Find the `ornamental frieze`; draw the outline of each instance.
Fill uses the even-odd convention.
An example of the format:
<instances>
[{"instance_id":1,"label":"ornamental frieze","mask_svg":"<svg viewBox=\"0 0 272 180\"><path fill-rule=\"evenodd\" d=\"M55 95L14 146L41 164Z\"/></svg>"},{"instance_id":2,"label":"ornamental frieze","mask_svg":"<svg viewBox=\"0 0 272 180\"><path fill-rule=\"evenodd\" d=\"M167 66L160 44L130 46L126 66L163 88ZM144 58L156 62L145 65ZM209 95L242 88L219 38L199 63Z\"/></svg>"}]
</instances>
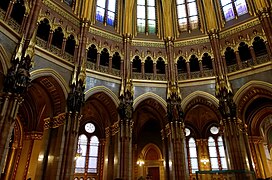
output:
<instances>
[{"instance_id":1,"label":"ornamental frieze","mask_svg":"<svg viewBox=\"0 0 272 180\"><path fill-rule=\"evenodd\" d=\"M63 17L64 17L68 20L76 25L79 25L80 23L80 22L77 18L73 16L69 13L62 9L63 8L57 7L59 6L55 4L51 1L49 0L45 0L43 1L46 6L56 12Z\"/></svg>"},{"instance_id":2,"label":"ornamental frieze","mask_svg":"<svg viewBox=\"0 0 272 180\"><path fill-rule=\"evenodd\" d=\"M239 33L244 30L248 29L257 25L261 23L260 22L257 18L253 20L242 24L238 26L236 26L233 28L227 30L220 33L220 37L221 39L227 37L228 37L234 34Z\"/></svg>"},{"instance_id":3,"label":"ornamental frieze","mask_svg":"<svg viewBox=\"0 0 272 180\"><path fill-rule=\"evenodd\" d=\"M119 36L112 34L108 33L104 31L99 30L92 27L90 27L89 30L90 33L96 35L103 37L107 39L109 39L119 43L123 43L123 38Z\"/></svg>"}]
</instances>

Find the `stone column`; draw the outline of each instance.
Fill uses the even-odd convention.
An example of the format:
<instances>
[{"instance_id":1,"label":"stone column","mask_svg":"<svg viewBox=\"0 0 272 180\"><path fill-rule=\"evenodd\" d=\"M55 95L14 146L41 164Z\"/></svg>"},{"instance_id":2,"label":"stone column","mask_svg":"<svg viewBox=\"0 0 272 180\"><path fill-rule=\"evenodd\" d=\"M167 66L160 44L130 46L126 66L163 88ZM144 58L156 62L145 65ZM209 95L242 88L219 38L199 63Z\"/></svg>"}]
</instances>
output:
<instances>
[{"instance_id":1,"label":"stone column","mask_svg":"<svg viewBox=\"0 0 272 180\"><path fill-rule=\"evenodd\" d=\"M122 95L120 97L120 104L118 109L120 118L119 127L120 125L120 152L119 157L123 157L119 159L120 161L120 165L119 163L120 169L120 177L124 180L131 180L132 178L132 135L133 123L132 119L133 107L133 99L132 95L129 90Z\"/></svg>"},{"instance_id":2,"label":"stone column","mask_svg":"<svg viewBox=\"0 0 272 180\"><path fill-rule=\"evenodd\" d=\"M167 158L169 162L166 162L166 166L168 166L169 171L168 175L170 179L178 179L187 180L189 175L187 159L187 152L186 148L184 127L183 112L181 106L181 99L176 93L172 92L170 96L168 97L167 102L167 113L168 125L169 132L167 137L168 147L169 149L168 158Z\"/></svg>"},{"instance_id":3,"label":"stone column","mask_svg":"<svg viewBox=\"0 0 272 180\"><path fill-rule=\"evenodd\" d=\"M156 63L153 63L153 78L156 79L157 71L156 67Z\"/></svg>"},{"instance_id":4,"label":"stone column","mask_svg":"<svg viewBox=\"0 0 272 180\"><path fill-rule=\"evenodd\" d=\"M101 53L99 52L97 52L97 57L96 66L96 70L99 70L100 62Z\"/></svg>"},{"instance_id":5,"label":"stone column","mask_svg":"<svg viewBox=\"0 0 272 180\"><path fill-rule=\"evenodd\" d=\"M262 26L267 38L268 43L271 48L272 46L272 32L271 9L272 4L271 1L261 0L255 1L256 7L257 14Z\"/></svg>"},{"instance_id":6,"label":"stone column","mask_svg":"<svg viewBox=\"0 0 272 180\"><path fill-rule=\"evenodd\" d=\"M109 174L113 174L112 169L114 168L110 167L113 165L111 163L112 159L113 158L109 157L115 155L109 150L111 143L112 145L111 138L110 129L108 126L105 131L106 131L106 138L103 143L104 143L103 148L103 149L101 148L102 151L104 155L104 159L99 158L99 159L104 160L103 165L100 170L99 170L101 178L106 180L109 179Z\"/></svg>"},{"instance_id":7,"label":"stone column","mask_svg":"<svg viewBox=\"0 0 272 180\"><path fill-rule=\"evenodd\" d=\"M1 105L0 124L0 140L1 138L0 145L0 170L4 169L6 156L8 152L7 151L10 139L14 125L15 119L16 118L19 107L23 100L21 96L19 95L14 95L11 93L5 93L1 94L2 99L1 100Z\"/></svg>"},{"instance_id":8,"label":"stone column","mask_svg":"<svg viewBox=\"0 0 272 180\"><path fill-rule=\"evenodd\" d=\"M23 18L22 23L20 27L19 33L23 33L21 32L25 29L24 28L26 25L28 17L28 14L25 13Z\"/></svg>"},{"instance_id":9,"label":"stone column","mask_svg":"<svg viewBox=\"0 0 272 180\"><path fill-rule=\"evenodd\" d=\"M12 0L10 0L10 2L5 15L4 20L5 21L7 21L10 17L11 13L13 9L14 3L16 3Z\"/></svg>"},{"instance_id":10,"label":"stone column","mask_svg":"<svg viewBox=\"0 0 272 180\"><path fill-rule=\"evenodd\" d=\"M223 75L224 76L216 78L216 96L219 100L219 110L222 116L221 124L223 125L223 132L224 142L226 150L226 155L227 159L228 169L231 170L252 171L251 156L249 152L248 142L246 142L246 138L243 130L245 126L241 120L237 119L236 106L233 100L233 96L231 88L227 77ZM235 175L236 179L253 179L253 177L246 173L236 173Z\"/></svg>"},{"instance_id":11,"label":"stone column","mask_svg":"<svg viewBox=\"0 0 272 180\"><path fill-rule=\"evenodd\" d=\"M262 137L252 136L250 137L249 138L251 149L252 155L254 160L256 176L258 178L266 179L265 178L271 177L271 170L269 170L269 166L268 165L266 156L264 148L263 139Z\"/></svg>"},{"instance_id":12,"label":"stone column","mask_svg":"<svg viewBox=\"0 0 272 180\"><path fill-rule=\"evenodd\" d=\"M109 63L108 72L111 73L112 71L112 56L109 56Z\"/></svg>"},{"instance_id":13,"label":"stone column","mask_svg":"<svg viewBox=\"0 0 272 180\"><path fill-rule=\"evenodd\" d=\"M145 64L142 60L141 65L141 70L142 78L146 77L145 76L145 70L144 66Z\"/></svg>"},{"instance_id":14,"label":"stone column","mask_svg":"<svg viewBox=\"0 0 272 180\"><path fill-rule=\"evenodd\" d=\"M67 42L67 38L64 37L63 40L61 50L61 55L63 55L65 53L66 43Z\"/></svg>"},{"instance_id":15,"label":"stone column","mask_svg":"<svg viewBox=\"0 0 272 180\"><path fill-rule=\"evenodd\" d=\"M54 34L53 30L50 30L50 32L48 38L47 45L47 49L49 49L51 45L53 36L53 32Z\"/></svg>"},{"instance_id":16,"label":"stone column","mask_svg":"<svg viewBox=\"0 0 272 180\"><path fill-rule=\"evenodd\" d=\"M272 47L270 48L268 43L266 42L265 44L268 55L268 57L271 61L272 59L272 49L271 51Z\"/></svg>"},{"instance_id":17,"label":"stone column","mask_svg":"<svg viewBox=\"0 0 272 180\"><path fill-rule=\"evenodd\" d=\"M249 47L251 56L253 61L252 64L253 65L257 65L258 64L257 61L255 52L253 46L251 46Z\"/></svg>"},{"instance_id":18,"label":"stone column","mask_svg":"<svg viewBox=\"0 0 272 180\"><path fill-rule=\"evenodd\" d=\"M199 60L199 64L201 77L204 77L204 73L202 61L203 60Z\"/></svg>"},{"instance_id":19,"label":"stone column","mask_svg":"<svg viewBox=\"0 0 272 180\"><path fill-rule=\"evenodd\" d=\"M191 79L190 64L190 63L191 62L187 61L186 62L187 76L188 79Z\"/></svg>"}]
</instances>

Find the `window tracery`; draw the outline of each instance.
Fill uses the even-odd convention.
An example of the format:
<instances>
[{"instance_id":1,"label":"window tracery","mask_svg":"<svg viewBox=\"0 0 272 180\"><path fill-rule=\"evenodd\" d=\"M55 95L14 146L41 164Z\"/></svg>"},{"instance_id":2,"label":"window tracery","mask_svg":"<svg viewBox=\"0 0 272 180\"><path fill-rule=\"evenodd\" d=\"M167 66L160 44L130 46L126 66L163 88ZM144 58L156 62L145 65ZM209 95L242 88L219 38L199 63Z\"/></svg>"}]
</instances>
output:
<instances>
[{"instance_id":1,"label":"window tracery","mask_svg":"<svg viewBox=\"0 0 272 180\"><path fill-rule=\"evenodd\" d=\"M236 18L249 12L248 11L247 5L245 0L221 0L221 6L225 20L228 21Z\"/></svg>"},{"instance_id":2,"label":"window tracery","mask_svg":"<svg viewBox=\"0 0 272 180\"><path fill-rule=\"evenodd\" d=\"M96 11L96 20L103 23L108 25L113 26L115 25L116 9L116 0L99 0L98 2L97 0Z\"/></svg>"},{"instance_id":3,"label":"window tracery","mask_svg":"<svg viewBox=\"0 0 272 180\"><path fill-rule=\"evenodd\" d=\"M199 28L199 24L198 11L197 7L196 0L178 0L176 1L177 5L177 10L179 29L181 31L190 31Z\"/></svg>"},{"instance_id":4,"label":"window tracery","mask_svg":"<svg viewBox=\"0 0 272 180\"><path fill-rule=\"evenodd\" d=\"M154 34L156 33L156 5L155 0L137 0L137 30L139 33Z\"/></svg>"}]
</instances>

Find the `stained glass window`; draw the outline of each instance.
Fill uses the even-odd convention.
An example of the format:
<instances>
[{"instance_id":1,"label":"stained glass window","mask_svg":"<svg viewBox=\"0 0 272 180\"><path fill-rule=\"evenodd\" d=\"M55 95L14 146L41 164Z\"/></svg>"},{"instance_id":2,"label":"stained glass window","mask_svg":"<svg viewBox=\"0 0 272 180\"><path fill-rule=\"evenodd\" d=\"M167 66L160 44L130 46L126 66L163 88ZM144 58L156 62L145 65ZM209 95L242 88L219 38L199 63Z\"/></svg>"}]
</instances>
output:
<instances>
[{"instance_id":1,"label":"stained glass window","mask_svg":"<svg viewBox=\"0 0 272 180\"><path fill-rule=\"evenodd\" d=\"M228 21L234 19L234 18L242 15L248 13L247 5L245 0L221 0L221 4L223 11L224 16L226 21Z\"/></svg>"},{"instance_id":2,"label":"stained glass window","mask_svg":"<svg viewBox=\"0 0 272 180\"><path fill-rule=\"evenodd\" d=\"M186 31L196 29L198 28L199 21L198 23L198 14L196 0L177 0L177 6L178 22L180 31Z\"/></svg>"},{"instance_id":3,"label":"stained glass window","mask_svg":"<svg viewBox=\"0 0 272 180\"><path fill-rule=\"evenodd\" d=\"M85 171L86 151L87 153L87 139L86 135L82 134L81 134L78 139L78 143L76 155L76 164L75 173L84 173Z\"/></svg>"},{"instance_id":4,"label":"stained glass window","mask_svg":"<svg viewBox=\"0 0 272 180\"><path fill-rule=\"evenodd\" d=\"M86 127L85 125L84 133L79 136L78 141L76 154L75 161L76 161L75 168L75 173L86 173L84 172L91 173L97 173L98 154L99 146L99 141L98 137L88 132L89 130L87 129L86 131ZM87 125L90 124L92 123L87 123Z\"/></svg>"},{"instance_id":5,"label":"stained glass window","mask_svg":"<svg viewBox=\"0 0 272 180\"><path fill-rule=\"evenodd\" d=\"M140 33L144 33L155 34L156 32L156 7L155 0L137 0L137 31Z\"/></svg>"},{"instance_id":6,"label":"stained glass window","mask_svg":"<svg viewBox=\"0 0 272 180\"><path fill-rule=\"evenodd\" d=\"M97 171L97 167L98 151L99 141L97 137L96 136L92 136L90 140L90 146L89 155L89 159L88 172L91 173L96 173Z\"/></svg>"},{"instance_id":7,"label":"stained glass window","mask_svg":"<svg viewBox=\"0 0 272 180\"><path fill-rule=\"evenodd\" d=\"M189 153L190 161L192 172L192 173L196 173L194 172L198 171L198 163L197 152L195 139L191 137L189 140L188 144L189 143L188 147L189 145Z\"/></svg>"},{"instance_id":8,"label":"stained glass window","mask_svg":"<svg viewBox=\"0 0 272 180\"><path fill-rule=\"evenodd\" d=\"M219 154L221 162L221 166L223 170L226 170L227 168L227 164L226 160L224 147L223 140L221 136L219 136L217 140L218 142Z\"/></svg>"},{"instance_id":9,"label":"stained glass window","mask_svg":"<svg viewBox=\"0 0 272 180\"><path fill-rule=\"evenodd\" d=\"M72 6L73 2L73 0L67 0L63 1L65 2L70 6Z\"/></svg>"},{"instance_id":10,"label":"stained glass window","mask_svg":"<svg viewBox=\"0 0 272 180\"><path fill-rule=\"evenodd\" d=\"M96 13L96 20L100 22L105 23L109 25L114 26L115 21L116 9L116 0L99 0L98 2L97 0Z\"/></svg>"},{"instance_id":11,"label":"stained glass window","mask_svg":"<svg viewBox=\"0 0 272 180\"><path fill-rule=\"evenodd\" d=\"M217 159L218 154L217 156L217 150L214 138L213 137L209 137L208 141L209 153L210 157L211 169L214 170L219 170L218 157Z\"/></svg>"},{"instance_id":12,"label":"stained glass window","mask_svg":"<svg viewBox=\"0 0 272 180\"><path fill-rule=\"evenodd\" d=\"M208 139L208 146L210 159L211 169L214 170L227 170L227 164L225 152L223 140L219 133L219 128L214 126L213 125L210 129L210 133L212 134Z\"/></svg>"}]
</instances>

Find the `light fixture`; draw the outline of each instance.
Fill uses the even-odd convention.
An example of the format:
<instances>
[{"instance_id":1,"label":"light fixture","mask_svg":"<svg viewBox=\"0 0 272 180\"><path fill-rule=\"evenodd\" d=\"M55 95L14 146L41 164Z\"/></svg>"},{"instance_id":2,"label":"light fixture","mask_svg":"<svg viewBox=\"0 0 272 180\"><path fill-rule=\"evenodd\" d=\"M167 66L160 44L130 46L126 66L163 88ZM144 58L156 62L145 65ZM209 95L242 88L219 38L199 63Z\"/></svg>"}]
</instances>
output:
<instances>
[{"instance_id":1,"label":"light fixture","mask_svg":"<svg viewBox=\"0 0 272 180\"><path fill-rule=\"evenodd\" d=\"M204 159L206 158L202 159L201 160L201 164L202 162L205 166L209 161L209 159Z\"/></svg>"},{"instance_id":2,"label":"light fixture","mask_svg":"<svg viewBox=\"0 0 272 180\"><path fill-rule=\"evenodd\" d=\"M82 150L80 146L80 144L78 144L78 148L75 156L76 159L82 156Z\"/></svg>"},{"instance_id":3,"label":"light fixture","mask_svg":"<svg viewBox=\"0 0 272 180\"><path fill-rule=\"evenodd\" d=\"M141 159L140 158L137 162L137 165L141 166L146 163Z\"/></svg>"}]
</instances>

